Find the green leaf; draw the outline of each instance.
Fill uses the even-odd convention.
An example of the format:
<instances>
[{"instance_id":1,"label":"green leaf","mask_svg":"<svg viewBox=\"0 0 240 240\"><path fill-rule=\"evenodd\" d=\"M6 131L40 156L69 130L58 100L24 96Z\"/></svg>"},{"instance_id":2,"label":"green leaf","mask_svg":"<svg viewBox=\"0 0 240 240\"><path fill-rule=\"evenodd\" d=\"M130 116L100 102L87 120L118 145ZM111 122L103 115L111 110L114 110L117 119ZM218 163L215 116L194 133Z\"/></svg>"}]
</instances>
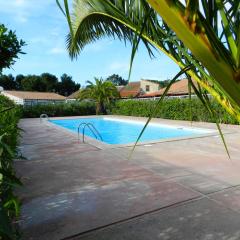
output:
<instances>
[{"instance_id":1,"label":"green leaf","mask_svg":"<svg viewBox=\"0 0 240 240\"><path fill-rule=\"evenodd\" d=\"M146 128L151 120L159 110L159 108L161 105L170 88L175 81L183 74L190 70L192 66L191 64L183 69L177 74L176 75L170 82L167 86L164 92L158 101L156 105L152 111L149 117L137 139L129 155L128 159L130 159L135 148L140 139Z\"/></svg>"},{"instance_id":2,"label":"green leaf","mask_svg":"<svg viewBox=\"0 0 240 240\"><path fill-rule=\"evenodd\" d=\"M128 41L133 45L136 41L136 34L140 34L139 29L141 24L149 11L153 7L159 12L161 12L161 16L153 10L141 36L141 39L150 54L152 46L164 53L179 65L181 69L188 65L187 57L190 57L190 62L196 66L189 71L189 75L207 89L225 109L237 119L240 120L240 109L239 84L240 74L237 69L231 53L225 46L224 40L219 33L218 24L220 17L219 11L214 1L203 1L203 8L199 10L195 0L188 0L187 8L178 0L174 1L158 0L107 1L91 0L73 0L73 10L70 21L72 26L69 26L70 32L67 37L67 47L71 58L76 58L85 46L98 40L104 37L112 37L119 40ZM231 31L235 36L239 35L239 21L237 17L239 6L237 1L228 1L223 4L230 4L229 11L226 13L231 26ZM204 72L206 76L203 81L200 76L199 72ZM186 55L179 51L179 46L185 49ZM67 5L64 10L63 12L69 11ZM166 17L167 24L162 20ZM170 6L167 2L171 2Z\"/></svg>"},{"instance_id":3,"label":"green leaf","mask_svg":"<svg viewBox=\"0 0 240 240\"><path fill-rule=\"evenodd\" d=\"M12 196L11 199L4 204L4 208L7 209L12 209L10 208L14 209L14 210L16 217L19 217L20 215L20 201L14 196Z\"/></svg>"},{"instance_id":4,"label":"green leaf","mask_svg":"<svg viewBox=\"0 0 240 240\"><path fill-rule=\"evenodd\" d=\"M217 128L221 137L223 143L227 154L230 159L230 154L228 148L223 134L217 118L216 115L211 107L211 105L210 103L207 95L201 92L201 88L198 90L193 83L191 79L189 79L191 86L194 90L195 93L201 101L203 105L208 111L214 119L216 123Z\"/></svg>"},{"instance_id":5,"label":"green leaf","mask_svg":"<svg viewBox=\"0 0 240 240\"><path fill-rule=\"evenodd\" d=\"M13 159L15 157L15 153L11 150L10 146L9 146L6 144L2 142L0 142L1 146L2 144L3 149L5 149L9 154Z\"/></svg>"},{"instance_id":6,"label":"green leaf","mask_svg":"<svg viewBox=\"0 0 240 240\"><path fill-rule=\"evenodd\" d=\"M59 8L65 17L66 17L66 15L59 1L60 0L56 0L56 2Z\"/></svg>"},{"instance_id":7,"label":"green leaf","mask_svg":"<svg viewBox=\"0 0 240 240\"><path fill-rule=\"evenodd\" d=\"M128 81L130 81L130 78L132 70L133 61L139 45L140 41L142 37L142 35L146 27L148 19L149 19L151 12L152 14L152 9L149 9L149 11L144 18L142 22L140 20L140 23L136 31L135 36L133 40L131 56L130 61L130 66L129 70ZM150 54L151 56L151 51Z\"/></svg>"},{"instance_id":8,"label":"green leaf","mask_svg":"<svg viewBox=\"0 0 240 240\"><path fill-rule=\"evenodd\" d=\"M224 29L225 34L227 42L232 53L233 57L237 63L237 47L232 33L229 26L230 26L230 23L227 16L225 12L226 11L224 7L223 2L222 0L216 0L217 6L220 12L221 18L222 18L222 22Z\"/></svg>"},{"instance_id":9,"label":"green leaf","mask_svg":"<svg viewBox=\"0 0 240 240\"><path fill-rule=\"evenodd\" d=\"M1 173L4 177L8 178L8 180L12 183L17 185L22 186L22 182L14 175L13 174L8 172L5 170L0 168L0 175Z\"/></svg>"},{"instance_id":10,"label":"green leaf","mask_svg":"<svg viewBox=\"0 0 240 240\"><path fill-rule=\"evenodd\" d=\"M14 108L14 106L9 108L8 108L0 111L0 115L1 114L10 110Z\"/></svg>"},{"instance_id":11,"label":"green leaf","mask_svg":"<svg viewBox=\"0 0 240 240\"><path fill-rule=\"evenodd\" d=\"M1 156L3 152L3 148L1 146L0 148L0 156Z\"/></svg>"},{"instance_id":12,"label":"green leaf","mask_svg":"<svg viewBox=\"0 0 240 240\"><path fill-rule=\"evenodd\" d=\"M11 239L15 239L14 231L13 230L11 226L11 222L9 217L8 216L6 211L2 205L0 201L0 236L6 236L10 238Z\"/></svg>"}]
</instances>

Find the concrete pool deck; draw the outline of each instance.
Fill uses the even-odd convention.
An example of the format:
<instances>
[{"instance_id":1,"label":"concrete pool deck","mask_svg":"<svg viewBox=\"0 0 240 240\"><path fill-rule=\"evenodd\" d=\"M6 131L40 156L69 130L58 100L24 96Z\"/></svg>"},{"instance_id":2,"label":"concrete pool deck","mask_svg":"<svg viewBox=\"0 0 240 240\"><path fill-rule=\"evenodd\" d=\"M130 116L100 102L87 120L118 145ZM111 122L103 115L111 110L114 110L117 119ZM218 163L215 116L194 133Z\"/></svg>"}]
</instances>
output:
<instances>
[{"instance_id":1,"label":"concrete pool deck","mask_svg":"<svg viewBox=\"0 0 240 240\"><path fill-rule=\"evenodd\" d=\"M78 142L76 135L45 123L40 123L39 119L22 119L19 125L24 131L22 135L20 149L26 159L14 161L17 173L22 179L24 186L16 191L23 203L21 216L19 224L23 234L23 239L34 239L111 240L126 239L153 240L157 239L168 240L196 240L236 240L240 238L240 126L222 126L231 156L231 161L227 156L219 136L211 136L137 146L131 160L126 159L132 147L124 147L101 149L95 146ZM163 123L191 126L188 122L165 120L154 120ZM215 129L215 124L199 123L193 123L197 127Z\"/></svg>"}]
</instances>

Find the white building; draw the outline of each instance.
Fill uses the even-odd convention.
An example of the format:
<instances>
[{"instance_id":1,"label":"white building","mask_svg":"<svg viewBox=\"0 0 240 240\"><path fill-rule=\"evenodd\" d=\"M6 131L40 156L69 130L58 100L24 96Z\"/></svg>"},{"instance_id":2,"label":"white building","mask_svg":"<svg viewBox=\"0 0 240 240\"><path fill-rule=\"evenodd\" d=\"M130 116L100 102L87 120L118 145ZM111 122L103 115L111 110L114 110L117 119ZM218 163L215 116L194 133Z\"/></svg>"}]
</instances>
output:
<instances>
[{"instance_id":1,"label":"white building","mask_svg":"<svg viewBox=\"0 0 240 240\"><path fill-rule=\"evenodd\" d=\"M1 94L7 97L12 100L17 104L27 106L31 106L39 104L64 103L65 101L65 97L61 95L55 93L45 92L41 92L21 91L12 91L4 90L0 92L0 94Z\"/></svg>"},{"instance_id":2,"label":"white building","mask_svg":"<svg viewBox=\"0 0 240 240\"><path fill-rule=\"evenodd\" d=\"M125 86L121 86L118 90L120 94L121 98L135 98L140 96L146 93L152 93L157 91L160 90L160 84L156 81L144 79L139 80L141 81L134 82L130 82Z\"/></svg>"},{"instance_id":3,"label":"white building","mask_svg":"<svg viewBox=\"0 0 240 240\"><path fill-rule=\"evenodd\" d=\"M160 84L156 81L145 79L141 79L140 82L140 86L143 92L150 93L157 91L161 90L160 89Z\"/></svg>"}]
</instances>

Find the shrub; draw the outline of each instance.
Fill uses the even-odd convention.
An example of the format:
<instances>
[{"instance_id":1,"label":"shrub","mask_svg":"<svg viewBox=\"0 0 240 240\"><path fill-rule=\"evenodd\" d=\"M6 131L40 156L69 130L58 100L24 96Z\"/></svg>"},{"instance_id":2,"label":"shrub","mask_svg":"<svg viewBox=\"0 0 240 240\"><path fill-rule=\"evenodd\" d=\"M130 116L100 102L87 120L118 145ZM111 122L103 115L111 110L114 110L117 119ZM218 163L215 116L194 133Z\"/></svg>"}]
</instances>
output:
<instances>
[{"instance_id":1,"label":"shrub","mask_svg":"<svg viewBox=\"0 0 240 240\"><path fill-rule=\"evenodd\" d=\"M17 231L13 224L13 220L19 215L19 208L20 204L17 198L13 193L13 188L16 186L21 184L18 178L16 178L15 173L13 167L13 160L17 155L17 142L19 134L19 130L17 126L18 122L20 118L20 109L10 100L4 96L0 95L0 239L16 239L18 235Z\"/></svg>"},{"instance_id":2,"label":"shrub","mask_svg":"<svg viewBox=\"0 0 240 240\"><path fill-rule=\"evenodd\" d=\"M161 107L155 117L160 118L178 120L187 120L209 122L215 122L215 119L211 117L209 113L198 99L192 99L191 104L191 109L190 107L190 103L189 99L173 98L175 99L165 99L162 104ZM157 101L151 100L140 101L138 100L120 100L116 101L111 111L112 114L132 116L148 117L152 111L155 106ZM216 115L221 123L234 124L238 124L238 122L225 111L219 104L212 100L211 103L213 109L216 113ZM192 112L192 117L190 113L190 112ZM192 111L189 110L192 109Z\"/></svg>"},{"instance_id":3,"label":"shrub","mask_svg":"<svg viewBox=\"0 0 240 240\"><path fill-rule=\"evenodd\" d=\"M79 102L78 101L71 103L55 104L43 105L39 105L23 107L22 110L22 114L24 118L34 118L38 117L42 114L46 114L50 117L71 116L92 115L96 114L96 110L95 103L91 102Z\"/></svg>"}]
</instances>

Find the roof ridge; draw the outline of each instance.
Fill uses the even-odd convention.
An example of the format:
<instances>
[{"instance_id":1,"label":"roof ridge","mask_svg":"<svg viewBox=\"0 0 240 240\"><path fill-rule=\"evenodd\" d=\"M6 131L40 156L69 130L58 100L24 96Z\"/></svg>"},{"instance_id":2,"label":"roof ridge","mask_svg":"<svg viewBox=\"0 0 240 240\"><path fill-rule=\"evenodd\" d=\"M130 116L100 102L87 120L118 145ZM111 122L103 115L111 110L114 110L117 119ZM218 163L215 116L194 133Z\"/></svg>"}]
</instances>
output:
<instances>
[{"instance_id":1,"label":"roof ridge","mask_svg":"<svg viewBox=\"0 0 240 240\"><path fill-rule=\"evenodd\" d=\"M54 92L50 92L36 91L31 91L17 90L3 90L3 92L19 92L34 93L51 93L61 95L58 93Z\"/></svg>"}]
</instances>

